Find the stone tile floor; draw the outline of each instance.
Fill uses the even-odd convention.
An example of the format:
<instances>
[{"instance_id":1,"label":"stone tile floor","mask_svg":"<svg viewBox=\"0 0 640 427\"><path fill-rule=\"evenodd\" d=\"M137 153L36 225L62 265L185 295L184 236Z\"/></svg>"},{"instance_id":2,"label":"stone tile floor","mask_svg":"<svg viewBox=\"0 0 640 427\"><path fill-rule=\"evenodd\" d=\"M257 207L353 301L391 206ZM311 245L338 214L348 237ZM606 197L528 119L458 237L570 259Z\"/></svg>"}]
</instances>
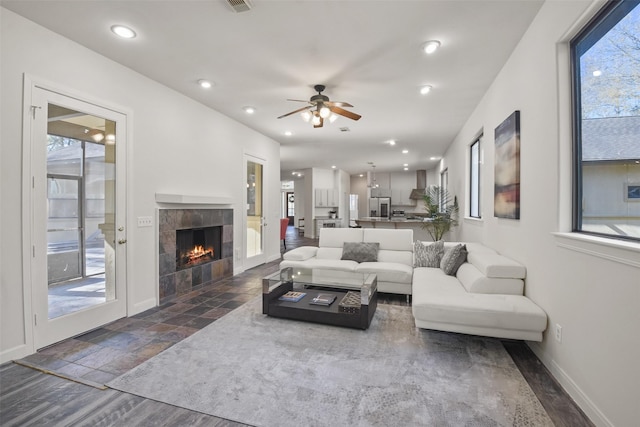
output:
<instances>
[{"instance_id":1,"label":"stone tile floor","mask_svg":"<svg viewBox=\"0 0 640 427\"><path fill-rule=\"evenodd\" d=\"M57 343L23 359L25 361L56 373L103 384L120 375L198 331L239 306L261 294L262 277L276 271L279 260L254 269L234 277L203 286L185 295L180 296L162 305L131 317L124 318L80 336Z\"/></svg>"}]
</instances>

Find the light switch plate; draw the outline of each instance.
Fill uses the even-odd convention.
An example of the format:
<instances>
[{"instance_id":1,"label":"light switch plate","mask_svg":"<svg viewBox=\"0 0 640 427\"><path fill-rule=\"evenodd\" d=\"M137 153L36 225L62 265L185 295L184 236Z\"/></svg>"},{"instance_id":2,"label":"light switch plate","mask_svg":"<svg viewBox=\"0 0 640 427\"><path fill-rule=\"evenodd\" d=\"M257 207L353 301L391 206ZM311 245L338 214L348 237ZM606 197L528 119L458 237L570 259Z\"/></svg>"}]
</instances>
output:
<instances>
[{"instance_id":1,"label":"light switch plate","mask_svg":"<svg viewBox=\"0 0 640 427\"><path fill-rule=\"evenodd\" d=\"M138 227L150 227L153 225L153 221L152 217L148 216L143 216L145 217L138 217L137 219L138 225Z\"/></svg>"}]
</instances>

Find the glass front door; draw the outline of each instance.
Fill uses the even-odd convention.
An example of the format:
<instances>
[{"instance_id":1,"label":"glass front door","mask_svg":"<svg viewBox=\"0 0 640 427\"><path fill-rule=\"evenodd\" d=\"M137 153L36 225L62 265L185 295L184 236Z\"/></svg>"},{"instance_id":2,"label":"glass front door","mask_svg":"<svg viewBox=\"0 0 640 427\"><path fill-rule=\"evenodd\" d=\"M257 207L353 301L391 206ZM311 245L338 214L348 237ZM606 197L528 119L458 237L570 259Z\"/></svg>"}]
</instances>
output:
<instances>
[{"instance_id":1,"label":"glass front door","mask_svg":"<svg viewBox=\"0 0 640 427\"><path fill-rule=\"evenodd\" d=\"M115 167L124 161L125 115L34 86L32 103L35 107L31 132L33 183L32 197L33 247L32 277L35 321L34 330L36 349L103 325L126 315L124 196L124 167Z\"/></svg>"},{"instance_id":2,"label":"glass front door","mask_svg":"<svg viewBox=\"0 0 640 427\"><path fill-rule=\"evenodd\" d=\"M245 156L246 178L246 214L245 218L246 224L245 230L246 236L246 255L245 259L246 267L249 268L265 263L266 259L264 248L264 227L267 226L264 215L263 180L264 163L259 159L249 156Z\"/></svg>"}]
</instances>

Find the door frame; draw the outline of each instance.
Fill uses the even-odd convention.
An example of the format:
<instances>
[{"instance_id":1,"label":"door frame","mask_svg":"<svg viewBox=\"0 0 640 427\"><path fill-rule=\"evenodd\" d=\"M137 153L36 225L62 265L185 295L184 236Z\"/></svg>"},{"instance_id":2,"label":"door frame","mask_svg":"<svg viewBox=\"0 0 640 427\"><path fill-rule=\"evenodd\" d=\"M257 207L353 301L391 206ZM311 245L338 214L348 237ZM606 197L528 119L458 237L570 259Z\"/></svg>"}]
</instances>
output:
<instances>
[{"instance_id":1,"label":"door frame","mask_svg":"<svg viewBox=\"0 0 640 427\"><path fill-rule=\"evenodd\" d=\"M37 285L33 283L32 265L34 250L34 241L35 235L32 215L34 204L32 200L34 181L32 142L32 116L37 113L37 107L32 108L33 91L36 87L109 110L124 116L126 125L123 132L126 141L132 141L132 111L128 108L123 107L106 100L90 96L85 93L28 73L23 73L22 129L22 205L22 280L24 335L24 343L28 354L34 353L37 349L35 333L35 325L34 290ZM129 212L132 201L132 194L128 191L131 174L131 164L126 160L131 158L132 144L125 143L123 149L125 153L125 162L121 166L125 180L123 199L125 204L122 222L128 230L133 230ZM125 316L132 312L133 304L131 286L125 285L131 282L130 269L126 267L132 265L132 250L126 250L123 259L126 264L122 276L125 282L123 299L125 299Z\"/></svg>"}]
</instances>

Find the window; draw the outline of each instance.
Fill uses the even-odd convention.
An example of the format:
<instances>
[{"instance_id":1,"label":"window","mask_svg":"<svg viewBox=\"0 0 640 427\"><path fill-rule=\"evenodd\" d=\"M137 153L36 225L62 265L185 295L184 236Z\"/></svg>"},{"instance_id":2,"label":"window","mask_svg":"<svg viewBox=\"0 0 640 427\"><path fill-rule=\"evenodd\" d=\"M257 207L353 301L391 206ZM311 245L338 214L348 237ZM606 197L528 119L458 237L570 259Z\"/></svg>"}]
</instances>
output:
<instances>
[{"instance_id":1,"label":"window","mask_svg":"<svg viewBox=\"0 0 640 427\"><path fill-rule=\"evenodd\" d=\"M443 169L445 170L441 171L440 178L440 185L442 194L447 195L448 193L448 169ZM448 200L444 197L440 197L440 203L439 210L442 212L446 211L446 205Z\"/></svg>"},{"instance_id":2,"label":"window","mask_svg":"<svg viewBox=\"0 0 640 427\"><path fill-rule=\"evenodd\" d=\"M638 1L620 0L607 3L605 7L571 43L574 108L574 204L573 231L640 241L640 12Z\"/></svg>"},{"instance_id":3,"label":"window","mask_svg":"<svg viewBox=\"0 0 640 427\"><path fill-rule=\"evenodd\" d=\"M469 170L470 175L469 208L469 216L475 218L481 218L480 207L480 138L478 138L470 145Z\"/></svg>"}]
</instances>

